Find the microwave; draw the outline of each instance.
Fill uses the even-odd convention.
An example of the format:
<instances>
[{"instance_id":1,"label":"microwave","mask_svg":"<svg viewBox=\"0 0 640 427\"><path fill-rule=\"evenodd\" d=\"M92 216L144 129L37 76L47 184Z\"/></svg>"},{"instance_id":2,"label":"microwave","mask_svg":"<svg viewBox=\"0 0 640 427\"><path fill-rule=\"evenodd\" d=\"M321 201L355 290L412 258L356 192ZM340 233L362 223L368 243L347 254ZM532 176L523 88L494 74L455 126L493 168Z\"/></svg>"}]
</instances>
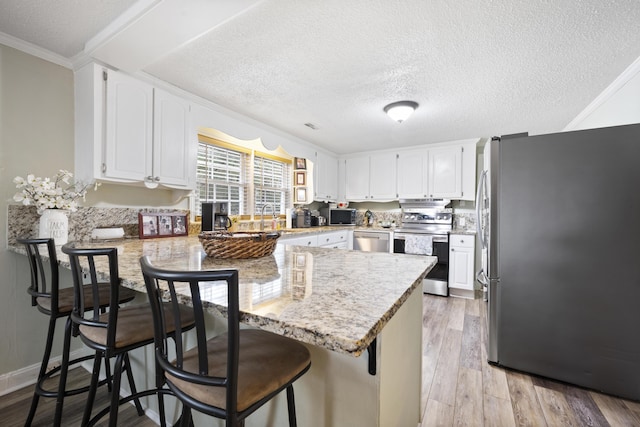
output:
<instances>
[{"instance_id":1,"label":"microwave","mask_svg":"<svg viewBox=\"0 0 640 427\"><path fill-rule=\"evenodd\" d=\"M334 208L321 208L320 211L321 216L325 217L327 225L356 225L356 209Z\"/></svg>"}]
</instances>

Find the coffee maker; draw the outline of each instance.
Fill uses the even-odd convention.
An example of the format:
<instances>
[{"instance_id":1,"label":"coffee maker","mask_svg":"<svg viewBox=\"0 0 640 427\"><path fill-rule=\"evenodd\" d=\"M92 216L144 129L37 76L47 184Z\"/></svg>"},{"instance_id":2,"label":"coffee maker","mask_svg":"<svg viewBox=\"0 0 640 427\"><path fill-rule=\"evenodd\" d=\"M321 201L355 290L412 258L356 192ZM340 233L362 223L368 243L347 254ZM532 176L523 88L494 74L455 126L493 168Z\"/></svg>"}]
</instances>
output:
<instances>
[{"instance_id":1,"label":"coffee maker","mask_svg":"<svg viewBox=\"0 0 640 427\"><path fill-rule=\"evenodd\" d=\"M202 202L202 231L227 230L231 225L231 221L229 217L229 202Z\"/></svg>"}]
</instances>

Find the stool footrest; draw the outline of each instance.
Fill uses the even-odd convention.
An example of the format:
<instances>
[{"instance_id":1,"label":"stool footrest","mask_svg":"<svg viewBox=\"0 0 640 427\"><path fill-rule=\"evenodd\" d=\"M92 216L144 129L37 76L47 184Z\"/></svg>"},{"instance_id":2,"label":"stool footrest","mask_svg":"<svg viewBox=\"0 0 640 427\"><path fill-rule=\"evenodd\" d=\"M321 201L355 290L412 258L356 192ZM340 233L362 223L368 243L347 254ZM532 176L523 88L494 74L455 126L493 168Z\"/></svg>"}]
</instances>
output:
<instances>
[{"instance_id":1,"label":"stool footrest","mask_svg":"<svg viewBox=\"0 0 640 427\"><path fill-rule=\"evenodd\" d=\"M58 398L58 391L48 390L44 388L44 382L60 371L62 365L59 365L47 372L41 379L36 382L35 393L46 398ZM66 397L83 393L89 390L90 385L79 388L70 390L65 390L64 395ZM69 361L68 367L70 367L74 365L94 358L94 355L89 355ZM109 382L109 377L97 383L101 386Z\"/></svg>"}]
</instances>

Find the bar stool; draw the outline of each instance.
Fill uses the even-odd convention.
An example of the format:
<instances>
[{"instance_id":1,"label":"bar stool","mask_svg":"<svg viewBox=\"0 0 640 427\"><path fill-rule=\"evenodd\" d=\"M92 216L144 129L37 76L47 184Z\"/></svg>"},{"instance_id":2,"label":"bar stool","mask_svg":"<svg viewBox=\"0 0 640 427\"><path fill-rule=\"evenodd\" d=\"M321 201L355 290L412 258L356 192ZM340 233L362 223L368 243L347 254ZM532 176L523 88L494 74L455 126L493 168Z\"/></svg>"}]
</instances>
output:
<instances>
[{"instance_id":1,"label":"bar stool","mask_svg":"<svg viewBox=\"0 0 640 427\"><path fill-rule=\"evenodd\" d=\"M49 323L44 353L35 387L30 409L25 425L30 426L35 416L40 397L51 398L56 398L56 407L53 423L54 427L60 425L65 397L82 393L88 390L89 386L71 390L66 390L66 378L69 367L78 363L91 359L93 355L69 360L70 344L72 333L72 326L70 318L74 300L74 290L72 286L60 288L59 269L54 240L47 238L20 238L16 240L25 246L29 262L31 279L27 291L31 297L31 306L37 306L39 311L49 316ZM67 318L65 326L64 341L62 353L64 362L47 372L53 344L56 320L63 317ZM94 301L92 292L87 289L85 307L92 308L94 303L99 309L107 306L109 287L109 283L102 283L98 286L97 301ZM44 388L44 382L59 372L58 390L48 390ZM136 292L122 288L119 294L119 302L127 302L133 300ZM49 263L49 268L45 268L45 262L48 257Z\"/></svg>"},{"instance_id":2,"label":"bar stool","mask_svg":"<svg viewBox=\"0 0 640 427\"><path fill-rule=\"evenodd\" d=\"M286 388L289 420L290 427L296 427L296 422L293 383L310 368L310 353L304 345L291 339L262 330L240 328L238 270L208 271L175 271L163 270L152 266L148 258L143 256L140 261L150 303L153 311L156 340L156 357L168 386L183 403L181 426L191 425L191 409L226 420L226 426L243 426L245 418ZM200 291L204 282L226 281L228 296L228 331L208 340ZM181 323L178 301L186 295L191 297L197 341L195 348L185 349L179 335L184 328ZM174 324L167 322L161 314L168 301L172 308ZM168 331L175 331L174 346L169 346Z\"/></svg>"},{"instance_id":3,"label":"bar stool","mask_svg":"<svg viewBox=\"0 0 640 427\"><path fill-rule=\"evenodd\" d=\"M140 416L144 414L139 398L144 396L157 395L162 426L166 425L165 419L163 395L170 394L170 390L163 388L163 381L156 374L156 387L138 393L133 377L128 352L145 346L154 342L153 318L150 305L146 303L137 305L119 306L120 283L117 248L83 248L73 242L62 246L62 251L69 256L76 295L76 303L71 314L71 319L78 327L80 337L84 344L95 351L94 363L90 388L83 416L82 426L92 426L109 412L109 425L113 427L117 426L119 405L133 400ZM115 358L110 405L103 409L91 418L102 360L108 365L111 358ZM95 309L89 309L85 306L87 286L95 291L99 284L100 271L108 271L110 287L110 302L107 314ZM194 324L193 316L188 308L182 305L177 307L177 311L165 313L167 323L173 324L173 314L178 316L184 324L184 330L190 330ZM126 373L132 394L124 398L119 396L122 374ZM83 276L87 272L89 284L83 286ZM168 334L172 335L173 331L169 329Z\"/></svg>"}]
</instances>

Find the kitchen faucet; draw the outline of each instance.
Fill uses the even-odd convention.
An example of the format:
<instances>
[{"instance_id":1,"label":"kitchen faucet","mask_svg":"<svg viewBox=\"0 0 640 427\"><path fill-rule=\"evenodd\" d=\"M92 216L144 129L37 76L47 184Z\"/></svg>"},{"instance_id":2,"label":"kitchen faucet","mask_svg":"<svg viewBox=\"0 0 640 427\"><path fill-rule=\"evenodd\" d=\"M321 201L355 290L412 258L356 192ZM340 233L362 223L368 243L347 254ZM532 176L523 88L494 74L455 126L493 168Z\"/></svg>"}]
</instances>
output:
<instances>
[{"instance_id":1,"label":"kitchen faucet","mask_svg":"<svg viewBox=\"0 0 640 427\"><path fill-rule=\"evenodd\" d=\"M264 203L261 209L261 215L260 230L263 231L264 229L264 212L266 207L269 206L272 208L272 213L274 220L276 217L275 210L274 206L270 203Z\"/></svg>"}]
</instances>

